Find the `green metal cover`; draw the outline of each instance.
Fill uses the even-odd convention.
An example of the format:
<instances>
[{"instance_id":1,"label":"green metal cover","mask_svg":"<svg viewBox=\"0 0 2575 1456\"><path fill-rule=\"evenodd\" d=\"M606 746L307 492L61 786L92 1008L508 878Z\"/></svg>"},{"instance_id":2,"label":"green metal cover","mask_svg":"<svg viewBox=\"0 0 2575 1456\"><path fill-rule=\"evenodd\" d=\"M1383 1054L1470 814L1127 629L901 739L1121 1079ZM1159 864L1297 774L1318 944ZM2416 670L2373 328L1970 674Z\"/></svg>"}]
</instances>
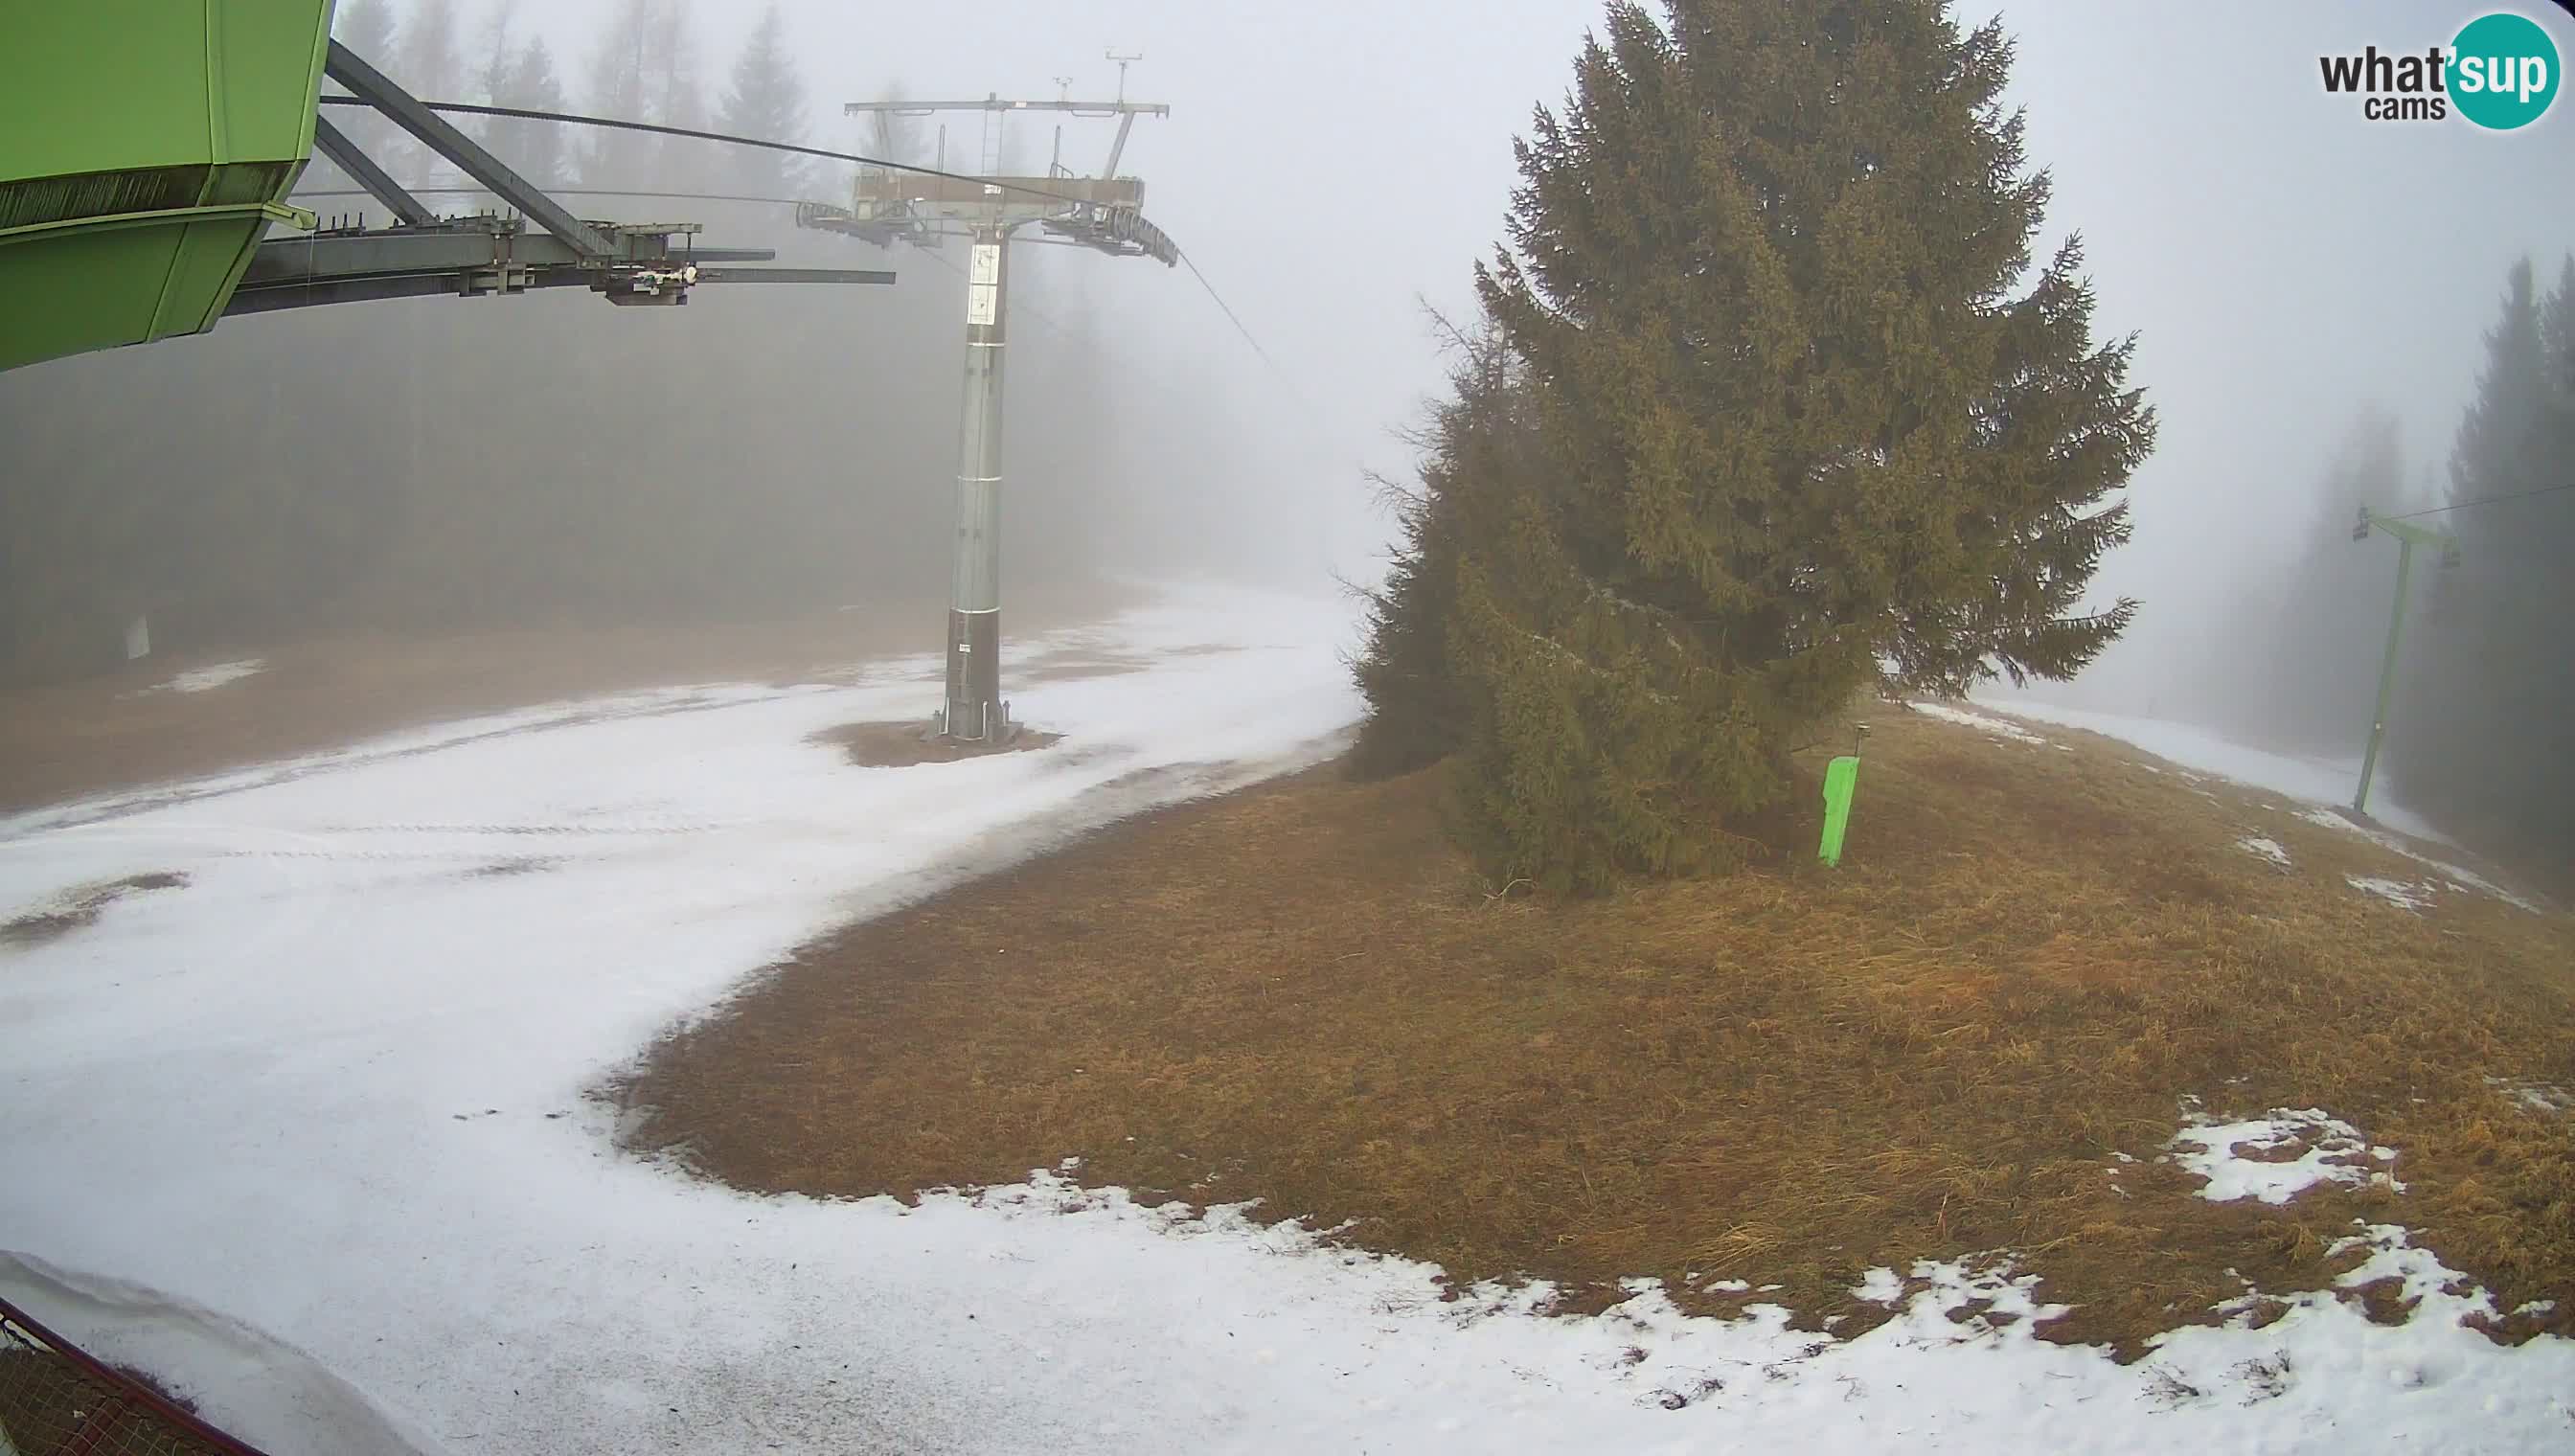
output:
<instances>
[{"instance_id":1,"label":"green metal cover","mask_svg":"<svg viewBox=\"0 0 2575 1456\"><path fill-rule=\"evenodd\" d=\"M1827 865L1837 867L1840 860L1860 762L1856 755L1842 755L1828 761L1823 784L1825 814L1819 846L1819 859Z\"/></svg>"},{"instance_id":2,"label":"green metal cover","mask_svg":"<svg viewBox=\"0 0 2575 1456\"><path fill-rule=\"evenodd\" d=\"M219 318L270 223L298 215L285 203L308 158L334 0L54 0L14 7L0 51L0 370L93 350L204 332Z\"/></svg>"}]
</instances>

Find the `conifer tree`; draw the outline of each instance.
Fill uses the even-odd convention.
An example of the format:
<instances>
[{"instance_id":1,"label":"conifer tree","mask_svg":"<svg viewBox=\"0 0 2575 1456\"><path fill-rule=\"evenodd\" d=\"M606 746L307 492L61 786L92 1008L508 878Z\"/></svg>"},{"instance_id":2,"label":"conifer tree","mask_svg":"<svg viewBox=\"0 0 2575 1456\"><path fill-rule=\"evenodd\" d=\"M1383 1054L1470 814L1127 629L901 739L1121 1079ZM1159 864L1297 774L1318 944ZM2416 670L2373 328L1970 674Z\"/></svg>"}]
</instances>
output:
<instances>
[{"instance_id":1,"label":"conifer tree","mask_svg":"<svg viewBox=\"0 0 2575 1456\"><path fill-rule=\"evenodd\" d=\"M2124 504L2105 504L2151 448L2154 416L2126 381L2133 341L2095 345L2077 241L2029 276L2049 180L2025 165L2020 118L1999 103L2013 51L1997 24L1961 34L1935 0L1670 0L1660 22L1623 0L1583 51L1564 113L1541 111L1523 143L1507 247L1476 274L1480 300L1527 376L1543 468L1468 480L1445 647L1467 717L1458 783L1464 828L1492 872L1567 888L1603 886L1623 871L1691 871L1727 858L1725 823L1776 800L1793 738L1883 672L1913 691L1957 692L1985 677L2071 676L2125 627L2134 603L2081 610L2099 559L2129 532Z\"/></svg>"},{"instance_id":2,"label":"conifer tree","mask_svg":"<svg viewBox=\"0 0 2575 1456\"><path fill-rule=\"evenodd\" d=\"M2387 747L2392 789L2406 806L2433 816L2452 830L2503 849L2575 858L2575 762L2564 749L2575 728L2575 676L2565 644L2566 624L2575 617L2575 260L2566 262L2556 288L2542 296L2526 260L2511 269L2476 396L2462 420L2451 457L2450 512L2434 522L2458 537L2460 564L2436 578L2435 593L2450 597L2405 651L2405 689L2389 722Z\"/></svg>"},{"instance_id":3,"label":"conifer tree","mask_svg":"<svg viewBox=\"0 0 2575 1456\"><path fill-rule=\"evenodd\" d=\"M731 134L790 143L802 142L807 120L807 93L787 44L784 21L778 5L770 4L735 63L715 128ZM804 170L799 160L784 153L734 148L725 161L736 190L762 196L788 196L804 185Z\"/></svg>"}]
</instances>

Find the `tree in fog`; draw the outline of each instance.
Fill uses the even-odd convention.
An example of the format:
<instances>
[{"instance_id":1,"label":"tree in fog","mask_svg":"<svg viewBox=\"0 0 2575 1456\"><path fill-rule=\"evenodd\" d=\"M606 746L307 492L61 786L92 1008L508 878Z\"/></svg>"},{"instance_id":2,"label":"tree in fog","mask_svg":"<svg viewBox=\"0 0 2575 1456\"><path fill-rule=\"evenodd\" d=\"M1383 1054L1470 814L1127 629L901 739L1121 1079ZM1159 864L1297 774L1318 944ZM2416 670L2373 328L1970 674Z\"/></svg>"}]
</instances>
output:
<instances>
[{"instance_id":1,"label":"tree in fog","mask_svg":"<svg viewBox=\"0 0 2575 1456\"><path fill-rule=\"evenodd\" d=\"M668 17L659 66L650 78L649 119L661 124L706 130L712 118L701 81L698 46L687 6L674 6ZM732 191L733 165L750 151L696 140L665 137L657 138L654 187L673 192Z\"/></svg>"},{"instance_id":2,"label":"tree in fog","mask_svg":"<svg viewBox=\"0 0 2575 1456\"><path fill-rule=\"evenodd\" d=\"M1370 709L1352 750L1351 768L1368 777L1411 771L1443 756L1463 740L1468 720L1466 700L1449 665L1447 636L1454 603L1462 514L1475 501L1514 499L1533 487L1533 473L1543 470L1536 400L1524 366L1488 322L1469 335L1441 322L1451 357L1450 396L1433 407L1428 424L1412 439L1424 457L1417 486L1378 481L1381 498L1393 511L1400 537L1385 582L1367 593L1367 647L1354 667L1357 684Z\"/></svg>"},{"instance_id":3,"label":"tree in fog","mask_svg":"<svg viewBox=\"0 0 2575 1456\"><path fill-rule=\"evenodd\" d=\"M496 125L493 148L502 159L541 189L559 186L567 181L565 129L560 123L505 118ZM536 36L520 48L501 71L491 93L494 104L534 110L564 110L566 101L550 49L542 36Z\"/></svg>"},{"instance_id":4,"label":"tree in fog","mask_svg":"<svg viewBox=\"0 0 2575 1456\"><path fill-rule=\"evenodd\" d=\"M588 108L600 115L622 120L665 122L676 56L678 8L674 0L620 0L601 29L589 64ZM595 133L582 165L583 180L592 187L641 188L653 186L661 151L660 140L645 134L602 129Z\"/></svg>"},{"instance_id":5,"label":"tree in fog","mask_svg":"<svg viewBox=\"0 0 2575 1456\"><path fill-rule=\"evenodd\" d=\"M2129 533L2124 504L2106 504L2151 447L2153 414L2125 383L2133 342L2093 343L2080 249L2071 239L2030 276L2049 183L2025 165L2021 120L2001 107L2012 48L1996 24L1962 35L1933 0L1673 0L1662 24L1622 0L1581 55L1565 113L1540 112L1520 155L1507 247L1476 274L1482 304L1528 372L1545 471L1467 477L1446 649L1469 710L1457 782L1461 827L1491 872L1560 887L1598 887L1625 870L1686 871L1727 857L1725 827L1777 801L1796 738L1891 667L1914 690L1957 692L1984 676L2069 677L2122 631L2134 604L2078 610L2099 560Z\"/></svg>"},{"instance_id":6,"label":"tree in fog","mask_svg":"<svg viewBox=\"0 0 2575 1456\"><path fill-rule=\"evenodd\" d=\"M862 152L892 162L925 166L934 163L933 151L922 118L886 111L870 112ZM885 88L877 99L882 102L899 104L908 99L904 88L898 83Z\"/></svg>"},{"instance_id":7,"label":"tree in fog","mask_svg":"<svg viewBox=\"0 0 2575 1456\"><path fill-rule=\"evenodd\" d=\"M332 25L333 36L362 57L381 67L390 64L393 53L396 27L390 0L349 0L337 8Z\"/></svg>"},{"instance_id":8,"label":"tree in fog","mask_svg":"<svg viewBox=\"0 0 2575 1456\"><path fill-rule=\"evenodd\" d=\"M2365 545L2352 541L2352 528L2363 506L2381 514L2412 509L2399 424L2393 413L2373 406L2356 415L2318 475L2296 555L2284 570L2264 575L2241 592L2234 614L2238 649L2207 675L2211 701L2200 710L2231 734L2301 753L2359 753L2374 705L2393 584L2388 560L2395 546L2382 536Z\"/></svg>"},{"instance_id":9,"label":"tree in fog","mask_svg":"<svg viewBox=\"0 0 2575 1456\"><path fill-rule=\"evenodd\" d=\"M392 65L396 39L395 17L389 0L352 0L336 9L333 20L333 37L380 69ZM399 133L373 109L346 106L326 108L323 113L366 153L383 161L390 158L389 148ZM316 151L303 183L306 187L347 189L356 185Z\"/></svg>"},{"instance_id":10,"label":"tree in fog","mask_svg":"<svg viewBox=\"0 0 2575 1456\"><path fill-rule=\"evenodd\" d=\"M770 4L735 62L714 130L779 142L800 143L805 139L808 100L806 88L788 48L784 21L778 5ZM800 195L806 186L806 169L800 160L788 154L744 148L727 150L728 190L755 196L788 197Z\"/></svg>"},{"instance_id":11,"label":"tree in fog","mask_svg":"<svg viewBox=\"0 0 2575 1456\"><path fill-rule=\"evenodd\" d=\"M396 44L388 74L415 97L432 101L454 100L464 87L466 68L459 37L459 24L454 0L417 0ZM403 174L425 186L445 181L445 166L423 145L408 142L399 156Z\"/></svg>"},{"instance_id":12,"label":"tree in fog","mask_svg":"<svg viewBox=\"0 0 2575 1456\"><path fill-rule=\"evenodd\" d=\"M2575 604L2575 491L2534 496L2575 482L2575 260L2568 260L2554 289L2542 297L2526 260L2512 268L2475 399L2461 422L2450 465L2449 512L2437 520L2462 546L2462 561L2407 655L2406 686L2389 728L2388 759L2409 803L2459 831L2508 846L2575 858L2575 673L2565 637Z\"/></svg>"},{"instance_id":13,"label":"tree in fog","mask_svg":"<svg viewBox=\"0 0 2575 1456\"><path fill-rule=\"evenodd\" d=\"M486 17L478 38L472 78L474 92L487 101L494 101L505 88L517 54L513 41L516 15L515 0L500 0Z\"/></svg>"}]
</instances>

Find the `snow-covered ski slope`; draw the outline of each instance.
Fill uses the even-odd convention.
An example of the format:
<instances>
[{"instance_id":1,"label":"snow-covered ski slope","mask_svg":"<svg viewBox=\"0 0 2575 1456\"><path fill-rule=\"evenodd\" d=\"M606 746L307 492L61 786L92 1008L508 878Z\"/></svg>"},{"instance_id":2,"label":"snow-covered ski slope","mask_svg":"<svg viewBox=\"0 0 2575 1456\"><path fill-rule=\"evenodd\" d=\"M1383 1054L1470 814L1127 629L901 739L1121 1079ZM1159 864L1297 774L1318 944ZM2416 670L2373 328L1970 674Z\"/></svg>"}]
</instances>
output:
<instances>
[{"instance_id":1,"label":"snow-covered ski slope","mask_svg":"<svg viewBox=\"0 0 2575 1456\"><path fill-rule=\"evenodd\" d=\"M2357 784L2361 761L2312 758L2248 747L2194 725L2066 707L1999 689L1976 700L1981 704L2024 719L2089 730L2130 743L2171 762L2315 804L2339 806L2350 802ZM2401 806L2401 791L2381 766L2372 795L2370 815L2403 833L2442 843L2447 838L2420 816Z\"/></svg>"},{"instance_id":2,"label":"snow-covered ski slope","mask_svg":"<svg viewBox=\"0 0 2575 1456\"><path fill-rule=\"evenodd\" d=\"M1599 1318L1537 1318L1529 1291L1444 1301L1430 1267L1355 1255L1228 1214L1184 1221L1035 1172L1028 1184L919 1206L751 1198L618 1153L610 1113L584 1094L651 1041L814 933L1140 807L1293 768L1330 752L1358 714L1342 659L1357 635L1349 605L1207 593L1045 645L1146 667L1044 683L1018 696L1022 716L1067 737L1044 751L917 768L860 769L809 735L850 722L918 716L937 693L934 660L892 662L855 687L652 693L447 726L325 756L0 822L0 920L139 874L186 877L105 900L91 925L0 951L0 1244L42 1263L0 1265L0 1293L195 1393L210 1416L284 1456L320 1451L1442 1452L2334 1449L2536 1450L2574 1438L2575 1359L2556 1341L2503 1352L2458 1325L2437 1265L2391 1229L2353 1230L2425 1290L2416 1320L2388 1330L2321 1296L2263 1330L2188 1330L2134 1367L1943 1311L1978 1295L2027 1313L2029 1296L1997 1272L1902 1270L1931 1281L1889 1325L1846 1344L1792 1331L1774 1308L1732 1323L1680 1318L1652 1287Z\"/></svg>"}]
</instances>

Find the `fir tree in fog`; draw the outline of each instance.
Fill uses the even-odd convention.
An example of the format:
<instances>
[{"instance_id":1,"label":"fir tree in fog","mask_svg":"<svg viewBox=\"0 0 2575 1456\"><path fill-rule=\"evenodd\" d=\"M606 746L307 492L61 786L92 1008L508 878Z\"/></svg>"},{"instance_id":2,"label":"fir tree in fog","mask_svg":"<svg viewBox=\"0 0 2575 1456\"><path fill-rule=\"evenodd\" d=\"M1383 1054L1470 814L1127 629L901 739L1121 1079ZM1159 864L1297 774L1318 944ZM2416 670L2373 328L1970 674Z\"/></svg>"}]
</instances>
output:
<instances>
[{"instance_id":1,"label":"fir tree in fog","mask_svg":"<svg viewBox=\"0 0 2575 1456\"><path fill-rule=\"evenodd\" d=\"M2462 561L2435 592L2427 621L2407 652L2405 689L2390 725L2389 759L2409 805L2484 841L2575 858L2575 648L2568 647L2568 625L2575 622L2575 258L2570 258L2544 297L2526 260L2511 270L2497 321L2487 334L2487 359L2475 401L2462 421L2450 463L2449 512L2431 521L2457 536Z\"/></svg>"},{"instance_id":2,"label":"fir tree in fog","mask_svg":"<svg viewBox=\"0 0 2575 1456\"><path fill-rule=\"evenodd\" d=\"M336 9L333 20L333 37L380 68L393 65L397 23L389 0L347 0ZM322 114L370 156L387 161L395 155L394 140L401 135L390 123L369 108L329 107ZM306 185L313 188L349 188L355 184L317 152L307 170ZM339 199L340 206L323 208L323 212L356 212L375 207L371 199ZM340 89L326 82L325 93Z\"/></svg>"},{"instance_id":3,"label":"fir tree in fog","mask_svg":"<svg viewBox=\"0 0 2575 1456\"><path fill-rule=\"evenodd\" d=\"M496 123L492 145L494 153L538 188L561 187L567 182L565 130L559 125L538 120L500 119ZM567 100L555 70L553 56L544 38L538 35L519 48L497 78L490 97L495 104L534 110L561 111Z\"/></svg>"},{"instance_id":4,"label":"fir tree in fog","mask_svg":"<svg viewBox=\"0 0 2575 1456\"><path fill-rule=\"evenodd\" d=\"M2238 636L2202 660L2188 700L2202 720L2241 740L2308 756L2359 756L2373 712L2385 630L2393 596L2392 542L2380 535L2356 544L2351 533L2362 507L2384 515L2431 503L2409 494L2399 423L2392 413L2372 406L2359 412L2329 451L2311 489L2310 517L2298 536L2298 552L2276 573L2264 573L2239 590L2234 613Z\"/></svg>"},{"instance_id":5,"label":"fir tree in fog","mask_svg":"<svg viewBox=\"0 0 2575 1456\"><path fill-rule=\"evenodd\" d=\"M417 0L410 10L396 42L386 74L421 99L437 101L457 99L465 89L466 66L461 46L459 21L454 0ZM437 160L424 145L406 138L395 155L406 175L422 182L458 180L453 168Z\"/></svg>"},{"instance_id":6,"label":"fir tree in fog","mask_svg":"<svg viewBox=\"0 0 2575 1456\"><path fill-rule=\"evenodd\" d=\"M923 166L931 165L935 158L922 119L887 111L868 113L862 153L888 161ZM905 90L898 84L883 89L875 99L887 103L900 103L908 99Z\"/></svg>"},{"instance_id":7,"label":"fir tree in fog","mask_svg":"<svg viewBox=\"0 0 2575 1456\"><path fill-rule=\"evenodd\" d=\"M777 4L770 4L732 67L730 83L713 129L735 135L792 143L803 142L809 98L789 54L784 18ZM728 188L747 195L778 197L798 196L806 185L806 167L794 155L768 151L741 150L731 155Z\"/></svg>"}]
</instances>

